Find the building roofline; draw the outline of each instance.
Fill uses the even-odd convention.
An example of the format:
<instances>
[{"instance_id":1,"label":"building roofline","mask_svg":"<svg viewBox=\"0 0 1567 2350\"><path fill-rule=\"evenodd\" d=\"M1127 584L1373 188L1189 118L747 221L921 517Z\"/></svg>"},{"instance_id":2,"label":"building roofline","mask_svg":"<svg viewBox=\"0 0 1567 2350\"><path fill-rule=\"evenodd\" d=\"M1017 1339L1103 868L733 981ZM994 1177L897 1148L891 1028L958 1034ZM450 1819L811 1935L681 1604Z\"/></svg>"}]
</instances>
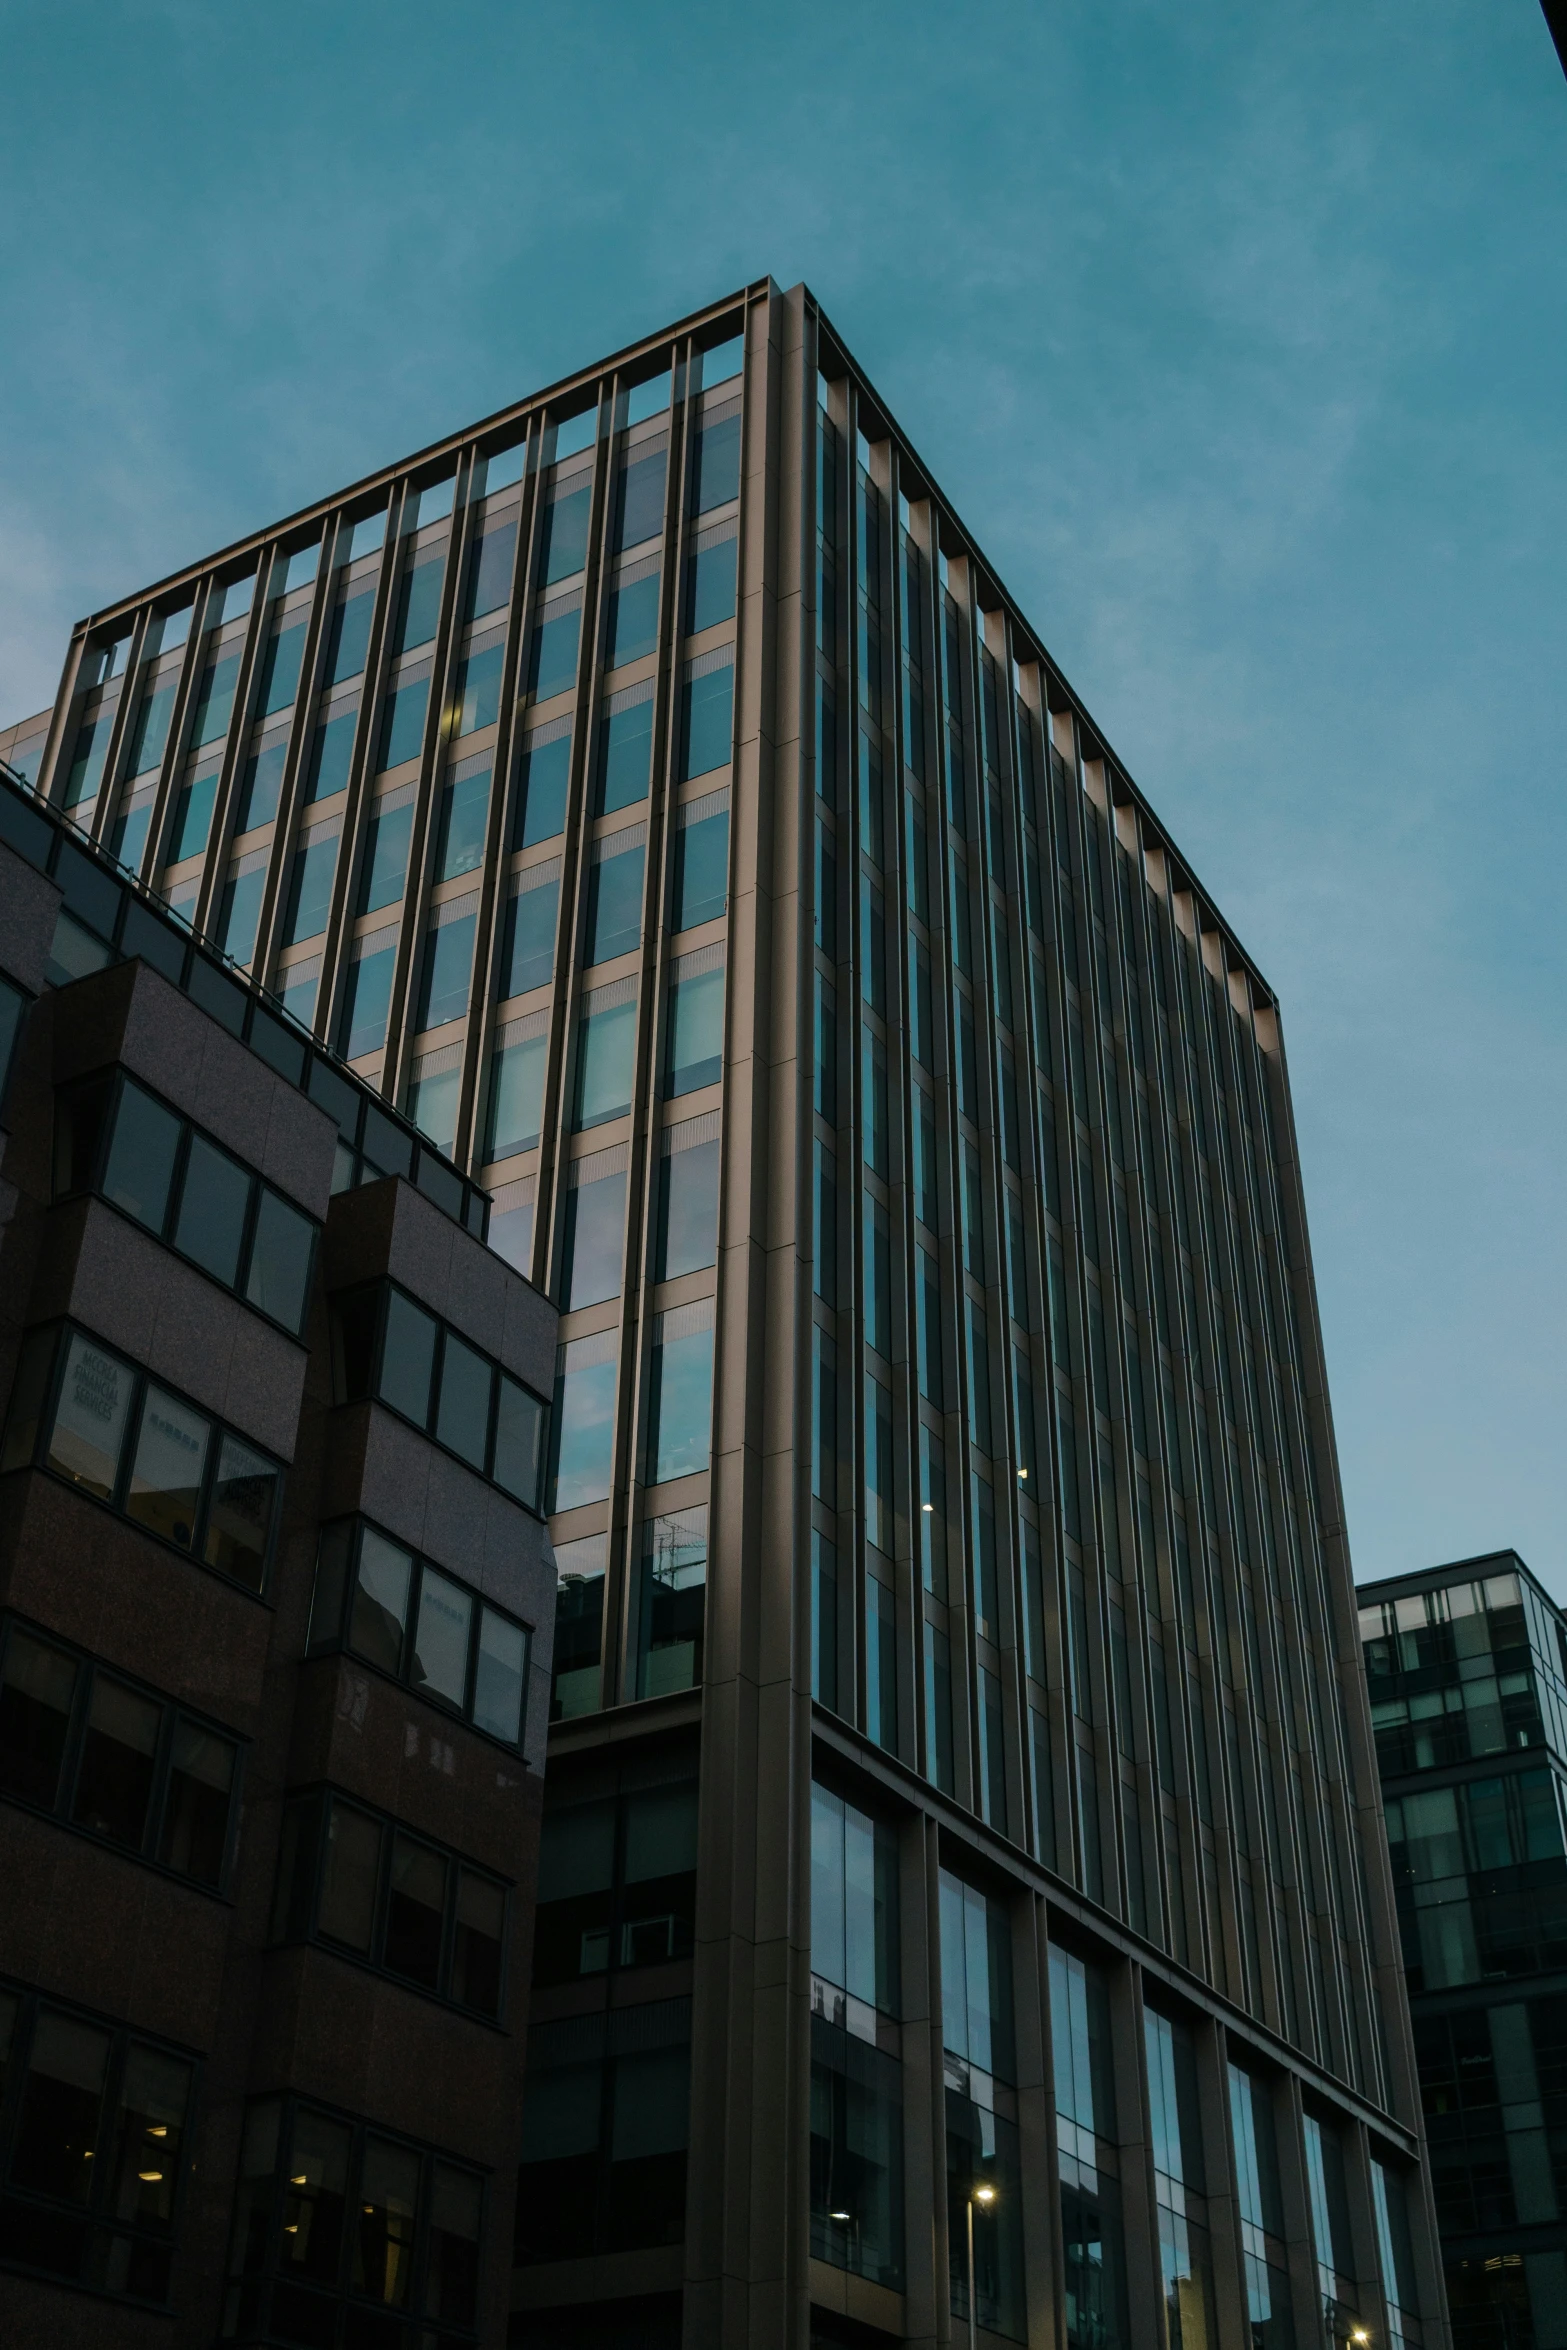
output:
<instances>
[{"instance_id":1,"label":"building roofline","mask_svg":"<svg viewBox=\"0 0 1567 2350\"><path fill-rule=\"evenodd\" d=\"M1028 641L1038 665L1045 670L1092 737L1095 746L1157 839L1155 844L1170 855L1202 907L1245 968L1266 1008L1277 1011L1278 996L1254 957L1237 936L1232 924L1218 912L1217 900L1199 879L1194 865L1174 840L1169 827L1133 778L1128 767L1025 613L1021 599L1012 591L944 492L939 491L936 474L920 455L910 435L896 421L886 400L863 369L809 285L803 281L791 291L803 294L814 307L819 322L827 329L836 353L871 400L884 422L912 459L998 597Z\"/></svg>"},{"instance_id":2,"label":"building roofline","mask_svg":"<svg viewBox=\"0 0 1567 2350\"><path fill-rule=\"evenodd\" d=\"M697 332L765 296L782 294L776 280L768 273L465 425L90 612L77 621L72 634L82 634L171 593L363 498L368 500L398 480L569 397L575 391L664 344ZM1209 921L1246 972L1261 1007L1277 1012L1278 996L1257 961L1219 910L1218 904L1090 710L971 531L883 397L852 352L809 285L803 279L791 291L808 301L839 357L905 451L1010 616L1034 658L1078 718L1160 847L1172 858Z\"/></svg>"},{"instance_id":3,"label":"building roofline","mask_svg":"<svg viewBox=\"0 0 1567 2350\"><path fill-rule=\"evenodd\" d=\"M514 421L519 421L659 345L696 331L777 286L766 276L621 347L613 353L506 404L499 409L310 502L86 614L74 624L75 631L90 630L224 566L363 497L368 497L426 464L432 464Z\"/></svg>"},{"instance_id":4,"label":"building roofline","mask_svg":"<svg viewBox=\"0 0 1567 2350\"><path fill-rule=\"evenodd\" d=\"M1507 1547L1417 1571L1356 1584L1356 1597L1359 1604L1369 1604L1442 1587L1453 1582L1480 1580L1478 1570L1488 1568L1493 1572L1516 1572L1522 1575L1554 1614L1567 1620L1567 1611L1544 1587L1539 1578L1514 1549Z\"/></svg>"}]
</instances>

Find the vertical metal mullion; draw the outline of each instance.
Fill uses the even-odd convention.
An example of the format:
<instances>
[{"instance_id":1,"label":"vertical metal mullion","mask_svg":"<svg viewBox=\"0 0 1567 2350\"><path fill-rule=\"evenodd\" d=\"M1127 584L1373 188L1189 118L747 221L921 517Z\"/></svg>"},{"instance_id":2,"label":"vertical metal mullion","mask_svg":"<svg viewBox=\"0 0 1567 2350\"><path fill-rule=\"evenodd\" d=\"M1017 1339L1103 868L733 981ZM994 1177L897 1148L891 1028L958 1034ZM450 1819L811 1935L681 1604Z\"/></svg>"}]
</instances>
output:
<instances>
[{"instance_id":1,"label":"vertical metal mullion","mask_svg":"<svg viewBox=\"0 0 1567 2350\"><path fill-rule=\"evenodd\" d=\"M519 682L530 623L528 584L531 577L532 527L537 504L537 469L526 462L536 423L530 418L517 511L517 541L507 613L500 703L493 758L485 856L479 871L480 909L476 927L468 1013L464 1036L463 1078L452 1155L459 1165L474 1170L480 1147L478 1120L485 1105L484 1064L494 1023L495 941L510 880L506 843L511 816L509 780L516 767L515 747L521 731ZM483 459L477 450L459 471L459 484L472 479Z\"/></svg>"},{"instance_id":2,"label":"vertical metal mullion","mask_svg":"<svg viewBox=\"0 0 1567 2350\"><path fill-rule=\"evenodd\" d=\"M327 613L334 596L334 570L337 530L334 518L323 521L316 577L306 615L306 637L294 702L251 969L258 975L272 972L279 943L277 936L292 848L291 825L295 787L306 762L314 732L315 707L320 688L316 673ZM241 763L248 764L248 744L260 713L251 713L236 730L235 759L226 770L227 786L215 811L208 863L217 874L226 868L236 833ZM318 1009L326 1000L325 990L318 990Z\"/></svg>"},{"instance_id":3,"label":"vertical metal mullion","mask_svg":"<svg viewBox=\"0 0 1567 2350\"><path fill-rule=\"evenodd\" d=\"M595 391L595 432L590 473L590 519L584 566L570 767L562 838L560 906L557 929L556 974L551 997L551 1041L546 1066L535 1189L534 1262L542 1267L546 1287L557 1281L556 1232L561 1203L563 1169L569 1158L576 1039L585 970L579 911L580 881L589 850L603 686L597 659L597 615L601 569L597 558L609 497L609 464L604 455L603 383ZM537 489L530 538L529 611L534 626L544 583L537 577L542 518L552 501L541 478ZM547 416L539 440L539 473L546 471L545 438L552 426ZM603 1666L607 1668L609 1571L607 1559Z\"/></svg>"},{"instance_id":4,"label":"vertical metal mullion","mask_svg":"<svg viewBox=\"0 0 1567 2350\"><path fill-rule=\"evenodd\" d=\"M96 840L101 837L105 812L112 805L123 778L122 773L130 731L132 703L137 701L142 650L150 630L150 611L145 606L133 615L123 682L111 725L110 740L92 810L88 836ZM70 821L75 820L62 806L59 811Z\"/></svg>"},{"instance_id":5,"label":"vertical metal mullion","mask_svg":"<svg viewBox=\"0 0 1567 2350\"><path fill-rule=\"evenodd\" d=\"M380 1093L395 1106L404 1088L422 967L425 923L430 898L429 845L438 762L444 750L449 681L457 658L457 641L464 624L457 616L461 581L473 541L472 506L459 510L456 500L458 466L440 607L431 648L430 692L416 778L407 869L382 1060ZM405 481L388 508L388 547L384 555L378 609L382 645L370 726L355 748L359 758L357 822L360 829L373 798L380 720L394 655L389 642L392 583L402 551L402 517L412 490ZM345 898L337 992L340 996L350 954ZM337 883L346 891L347 876L340 870ZM372 675L367 657L367 688Z\"/></svg>"},{"instance_id":6,"label":"vertical metal mullion","mask_svg":"<svg viewBox=\"0 0 1567 2350\"><path fill-rule=\"evenodd\" d=\"M276 549L265 547L258 550L251 605L245 618L233 704L219 759L219 778L215 796L215 811L229 801L238 747L247 734L258 665L258 649L265 635L271 575L275 565ZM221 869L214 856L210 833L191 926L199 935L210 935L214 907L220 900ZM171 795L178 765L170 765L168 787Z\"/></svg>"}]
</instances>

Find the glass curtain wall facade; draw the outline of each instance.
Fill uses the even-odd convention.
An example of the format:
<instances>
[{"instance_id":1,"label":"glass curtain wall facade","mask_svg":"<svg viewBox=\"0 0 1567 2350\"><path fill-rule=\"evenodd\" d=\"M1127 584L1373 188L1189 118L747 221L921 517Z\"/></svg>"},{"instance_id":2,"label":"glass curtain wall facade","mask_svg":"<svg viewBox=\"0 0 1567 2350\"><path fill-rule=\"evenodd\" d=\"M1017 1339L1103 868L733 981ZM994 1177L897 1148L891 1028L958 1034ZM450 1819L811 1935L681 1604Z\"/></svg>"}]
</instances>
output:
<instances>
[{"instance_id":1,"label":"glass curtain wall facade","mask_svg":"<svg viewBox=\"0 0 1567 2350\"><path fill-rule=\"evenodd\" d=\"M1552 2350L1567 2342L1567 1810L1567 1619L1513 1552L1360 1587L1362 1634L1454 2341L1465 2350Z\"/></svg>"},{"instance_id":2,"label":"glass curtain wall facade","mask_svg":"<svg viewBox=\"0 0 1567 2350\"><path fill-rule=\"evenodd\" d=\"M521 2214L515 2307L538 2340L613 2340L606 2309L691 2342L946 2339L972 2315L983 2338L1136 2345L1313 2341L1334 2330L1307 2186L1307 2122L1331 2145L1349 2216L1327 2262L1366 2327L1439 2346L1445 2329L1278 1015L1272 994L805 289L766 282L83 626L71 650L38 787L131 861L485 1184L495 1245L563 1304L548 1479L562 1596L545 1835L556 1913L525 2161L579 2161L594 2183L569 2231ZM669 1854L637 1848L630 1823L674 1773L699 1791ZM1410 2285L1381 2267L1373 2164L1408 2217ZM590 1852L548 1830L582 1806L602 1823ZM1233 2111L1273 2124L1238 2173Z\"/></svg>"}]
</instances>

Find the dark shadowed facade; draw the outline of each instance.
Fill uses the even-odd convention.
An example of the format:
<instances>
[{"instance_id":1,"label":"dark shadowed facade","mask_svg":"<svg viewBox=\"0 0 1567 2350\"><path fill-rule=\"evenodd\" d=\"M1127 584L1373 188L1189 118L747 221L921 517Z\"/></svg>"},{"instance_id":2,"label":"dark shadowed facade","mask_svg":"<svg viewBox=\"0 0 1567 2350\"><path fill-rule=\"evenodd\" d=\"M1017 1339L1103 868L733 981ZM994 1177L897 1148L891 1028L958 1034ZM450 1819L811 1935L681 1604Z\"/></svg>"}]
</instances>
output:
<instances>
[{"instance_id":1,"label":"dark shadowed facade","mask_svg":"<svg viewBox=\"0 0 1567 2350\"><path fill-rule=\"evenodd\" d=\"M561 1305L546 1497L560 1586L510 2323L522 2345L943 2344L962 2337L1096 2350L1322 2350L1328 2339L1440 2350L1447 2333L1279 1022L1273 993L808 294L763 282L84 623L51 714L12 733L40 788L268 986L490 1193L492 1241Z\"/></svg>"},{"instance_id":2,"label":"dark shadowed facade","mask_svg":"<svg viewBox=\"0 0 1567 2350\"><path fill-rule=\"evenodd\" d=\"M6 1397L0 1492L0 2335L9 2347L279 2341L451 2348L500 2338L508 2278L555 1580L537 1502L556 1318L544 1299L482 1244L483 1202L356 1083L8 782L0 779L0 1388Z\"/></svg>"},{"instance_id":3,"label":"dark shadowed facade","mask_svg":"<svg viewBox=\"0 0 1567 2350\"><path fill-rule=\"evenodd\" d=\"M1507 1551L1360 1586L1360 1616L1455 2350L1564 2350L1567 2331L1567 1621L1515 1552Z\"/></svg>"}]
</instances>

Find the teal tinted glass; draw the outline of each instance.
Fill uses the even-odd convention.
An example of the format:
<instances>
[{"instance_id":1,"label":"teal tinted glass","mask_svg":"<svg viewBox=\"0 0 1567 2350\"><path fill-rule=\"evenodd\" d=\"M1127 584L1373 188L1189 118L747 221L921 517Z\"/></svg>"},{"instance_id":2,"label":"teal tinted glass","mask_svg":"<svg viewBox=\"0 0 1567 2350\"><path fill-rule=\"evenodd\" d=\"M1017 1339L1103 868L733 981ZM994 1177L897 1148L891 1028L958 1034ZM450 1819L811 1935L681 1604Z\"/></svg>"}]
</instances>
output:
<instances>
[{"instance_id":1,"label":"teal tinted glass","mask_svg":"<svg viewBox=\"0 0 1567 2350\"><path fill-rule=\"evenodd\" d=\"M569 732L546 743L525 747L520 761L514 847L523 848L556 836L564 829L571 745Z\"/></svg>"}]
</instances>

